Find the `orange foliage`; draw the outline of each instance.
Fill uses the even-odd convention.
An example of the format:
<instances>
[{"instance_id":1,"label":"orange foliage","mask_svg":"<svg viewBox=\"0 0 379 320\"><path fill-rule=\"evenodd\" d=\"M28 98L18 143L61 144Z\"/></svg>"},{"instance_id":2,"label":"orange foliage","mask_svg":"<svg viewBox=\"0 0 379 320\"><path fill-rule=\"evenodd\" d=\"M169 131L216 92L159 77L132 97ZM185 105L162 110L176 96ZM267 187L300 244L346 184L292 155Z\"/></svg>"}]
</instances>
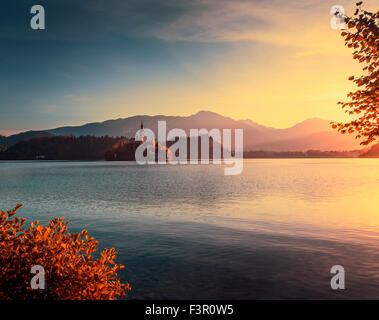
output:
<instances>
[{"instance_id":1,"label":"orange foliage","mask_svg":"<svg viewBox=\"0 0 379 320\"><path fill-rule=\"evenodd\" d=\"M333 123L332 127L343 134L348 133L355 133L357 138L364 138L361 144L366 145L374 141L379 135L379 28L378 23L379 15L379 11L372 13L361 9L362 2L358 2L354 17L345 17L345 24L348 28L341 33L345 40L345 45L349 48L356 49L353 53L353 59L357 60L365 65L363 69L367 73L359 78L352 76L348 79L354 82L360 89L347 95L351 101L347 102L339 102L349 115L356 115L358 118L347 123Z\"/></svg>"},{"instance_id":2,"label":"orange foliage","mask_svg":"<svg viewBox=\"0 0 379 320\"><path fill-rule=\"evenodd\" d=\"M61 218L51 220L48 226L39 225L38 221L31 223L29 227L25 229L26 218L12 217L22 205L18 204L14 210L0 211L0 299L65 299L69 300L86 299L115 299L123 297L130 289L130 285L121 283L116 273L125 266L115 264L114 260L117 254L113 248L102 251L99 259L95 259L93 255L97 250L98 242L87 235L87 231L83 230L80 234L70 234L67 228L68 222ZM45 271L46 289L32 290L30 283L32 277L31 268L35 265L40 265L44 267Z\"/></svg>"}]
</instances>

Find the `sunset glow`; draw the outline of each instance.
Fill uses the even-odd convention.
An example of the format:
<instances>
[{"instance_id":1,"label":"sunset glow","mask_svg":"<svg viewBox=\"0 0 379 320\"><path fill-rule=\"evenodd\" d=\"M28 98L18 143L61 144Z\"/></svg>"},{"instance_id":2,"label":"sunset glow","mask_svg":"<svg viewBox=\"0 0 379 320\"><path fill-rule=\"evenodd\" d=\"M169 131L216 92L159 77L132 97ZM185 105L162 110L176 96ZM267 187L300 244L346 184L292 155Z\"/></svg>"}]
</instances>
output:
<instances>
[{"instance_id":1,"label":"sunset glow","mask_svg":"<svg viewBox=\"0 0 379 320\"><path fill-rule=\"evenodd\" d=\"M8 22L5 27L14 31L1 36L7 44L0 54L6 69L14 75L7 80L7 87L1 90L3 115L0 120L0 132L4 134L27 129L47 129L62 125L121 118L139 114L189 115L202 110L210 110L238 119L248 118L268 126L284 128L308 118L319 117L328 120L344 120L347 116L335 105L353 88L348 76L361 73L361 66L351 59L351 50L344 47L340 32L330 27L330 9L334 2L305 3L301 1L282 2L232 1L197 0L191 4L184 1L179 5L169 2L155 10L167 10L167 17L134 17L141 9L133 1L123 5L118 2L104 9L107 14L101 15L92 8L84 6L68 19L71 27L63 27L59 23L68 13L51 9L47 35L24 33L25 43L14 39L20 28L20 24ZM97 21L97 30L91 30L79 23L82 9ZM348 13L353 10L353 2L345 0L340 3ZM128 23L120 19L121 12L134 18ZM147 28L142 26L148 18L158 26ZM13 62L22 57L24 68L16 68ZM20 86L26 91L26 96L16 96ZM374 1L366 1L366 9L375 8ZM27 116L20 120L14 115L20 111ZM59 91L54 88L51 84L59 84ZM12 54L15 48L19 48L17 55Z\"/></svg>"},{"instance_id":2,"label":"sunset glow","mask_svg":"<svg viewBox=\"0 0 379 320\"><path fill-rule=\"evenodd\" d=\"M258 300L379 300L379 21L378 0L332 0L38 0L1 0L0 5L0 219L0 300L52 300L121 301L104 306L110 311L119 306L131 319L248 319L257 313ZM43 309L28 302L26 308L32 315ZM321 318L330 313L316 306ZM274 309L261 304L265 313ZM94 310L95 303L82 304ZM346 307L336 307L336 314Z\"/></svg>"}]
</instances>

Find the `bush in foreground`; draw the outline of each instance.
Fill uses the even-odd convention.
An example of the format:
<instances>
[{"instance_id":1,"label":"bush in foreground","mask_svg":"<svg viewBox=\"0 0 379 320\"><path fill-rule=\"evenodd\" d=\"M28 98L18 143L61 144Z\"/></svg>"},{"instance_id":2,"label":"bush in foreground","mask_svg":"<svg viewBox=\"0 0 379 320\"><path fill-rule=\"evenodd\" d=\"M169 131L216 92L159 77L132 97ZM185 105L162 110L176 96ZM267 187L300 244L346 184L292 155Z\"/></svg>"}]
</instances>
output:
<instances>
[{"instance_id":1,"label":"bush in foreground","mask_svg":"<svg viewBox=\"0 0 379 320\"><path fill-rule=\"evenodd\" d=\"M22 205L18 204L14 210L0 211L0 299L65 299L69 300L86 299L94 300L101 299L107 300L121 298L131 289L129 284L122 284L117 274L124 266L115 264L114 260L117 254L113 248L102 251L98 260L93 255L97 250L98 242L87 235L87 231L83 230L80 234L70 234L67 227L68 222L61 218L51 220L48 226L39 225L38 221L31 223L29 227L25 228L26 218L13 217ZM31 268L36 265L44 266L45 274L46 288L33 290L31 286L31 279L35 276L31 272Z\"/></svg>"}]
</instances>

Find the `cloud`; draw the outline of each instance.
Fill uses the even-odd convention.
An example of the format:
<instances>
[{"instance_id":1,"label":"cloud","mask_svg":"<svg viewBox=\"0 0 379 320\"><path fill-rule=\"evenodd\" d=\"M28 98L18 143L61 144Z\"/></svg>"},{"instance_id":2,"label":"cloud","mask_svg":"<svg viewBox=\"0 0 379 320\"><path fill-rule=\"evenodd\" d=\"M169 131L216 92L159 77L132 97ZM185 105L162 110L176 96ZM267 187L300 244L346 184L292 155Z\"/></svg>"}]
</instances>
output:
<instances>
[{"instance_id":1,"label":"cloud","mask_svg":"<svg viewBox=\"0 0 379 320\"><path fill-rule=\"evenodd\" d=\"M111 0L106 2L98 0L82 1L76 5L81 7L79 11L87 14L87 27L83 27L82 19L71 17L68 24L72 40L84 33L88 39L92 37L95 31L97 36L121 35L126 37L147 38L154 38L169 42L227 43L232 45L238 42L253 42L266 43L271 45L292 47L297 49L296 56L320 55L326 53L341 51L340 43L336 39L339 35L338 31L331 29L330 24L331 15L330 8L335 4L327 0L322 0L307 2L300 0L285 1L281 0L266 1L262 0L130 0ZM339 0L349 14L352 10L352 5L350 0ZM367 0L368 6L373 1Z\"/></svg>"},{"instance_id":2,"label":"cloud","mask_svg":"<svg viewBox=\"0 0 379 320\"><path fill-rule=\"evenodd\" d=\"M40 113L46 114L50 114L60 112L62 110L64 110L64 107L57 105L52 104L50 105L43 106L41 110L40 109Z\"/></svg>"},{"instance_id":3,"label":"cloud","mask_svg":"<svg viewBox=\"0 0 379 320\"><path fill-rule=\"evenodd\" d=\"M213 42L224 42L228 43L245 42L258 42L278 46L286 46L293 47L298 49L297 55L311 55L334 51L338 51L340 47L334 38L329 39L325 36L331 33L337 34L338 32L331 29L329 24L330 16L330 5L328 1L313 2L312 5L299 1L270 1L270 3L262 1L197 0L197 6L186 12L173 22L162 27L151 31L154 37L168 41Z\"/></svg>"},{"instance_id":4,"label":"cloud","mask_svg":"<svg viewBox=\"0 0 379 320\"><path fill-rule=\"evenodd\" d=\"M0 38L9 37L67 41L90 41L94 39L104 39L114 36L145 38L154 38L166 41L211 42L222 42L231 43L245 41L260 42L301 48L299 55L316 54L333 50L332 41L324 37L326 33L339 33L329 27L331 18L330 7L336 3L325 0L318 0L310 2L299 0L286 1L280 0L267 1L261 0L110 0L106 1L100 0L56 0L52 2L44 0L40 3L46 6L47 23L47 32L33 32L26 27L26 15L19 12L30 10L30 1L20 0L20 5L9 7L8 18L0 27ZM351 0L340 0L348 14L351 10ZM365 5L370 4L374 0L366 0Z\"/></svg>"},{"instance_id":5,"label":"cloud","mask_svg":"<svg viewBox=\"0 0 379 320\"><path fill-rule=\"evenodd\" d=\"M309 2L301 0L284 1L278 0L269 1L251 0L193 0L192 4L176 20L149 31L151 36L168 41L213 42L224 42L228 43L245 42L255 42L266 43L278 46L284 46L297 48L296 56L318 55L333 52L341 52L341 42L336 40L339 36L339 32L330 28L330 21L332 17L330 10L334 3L327 0L321 0ZM348 0L340 0L340 4L344 6L347 14L352 14L354 4ZM373 0L367 0L365 4L366 8L375 8Z\"/></svg>"},{"instance_id":6,"label":"cloud","mask_svg":"<svg viewBox=\"0 0 379 320\"><path fill-rule=\"evenodd\" d=\"M63 97L72 101L82 103L86 103L91 101L91 98L87 96L83 96L72 94L68 94L70 95L66 95Z\"/></svg>"},{"instance_id":7,"label":"cloud","mask_svg":"<svg viewBox=\"0 0 379 320\"><path fill-rule=\"evenodd\" d=\"M63 40L67 41L88 40L105 36L120 35L130 37L152 37L168 41L217 42L228 42L258 40L268 40L275 34L280 35L282 30L299 28L312 23L309 19L310 15L317 16L318 12L323 11L328 15L330 7L326 0L322 6L319 2L311 6L299 0L289 2L276 0L268 2L261 0L110 0L106 1L100 0L57 0L53 2L42 0L41 4L45 6L46 16L46 32L34 32L27 28L29 16L24 13L30 11L30 1L20 0L18 6L10 6L2 9L8 13L8 19L2 22L1 29L5 31L1 37L21 37L22 34L28 38Z\"/></svg>"},{"instance_id":8,"label":"cloud","mask_svg":"<svg viewBox=\"0 0 379 320\"><path fill-rule=\"evenodd\" d=\"M245 1L207 0L197 0L186 12L173 22L157 30L153 30L153 35L158 38L170 41L175 41L180 40L184 41L207 42L230 42L250 39L252 33L258 33L265 29L272 27L272 22L267 17L268 9L254 3Z\"/></svg>"}]
</instances>

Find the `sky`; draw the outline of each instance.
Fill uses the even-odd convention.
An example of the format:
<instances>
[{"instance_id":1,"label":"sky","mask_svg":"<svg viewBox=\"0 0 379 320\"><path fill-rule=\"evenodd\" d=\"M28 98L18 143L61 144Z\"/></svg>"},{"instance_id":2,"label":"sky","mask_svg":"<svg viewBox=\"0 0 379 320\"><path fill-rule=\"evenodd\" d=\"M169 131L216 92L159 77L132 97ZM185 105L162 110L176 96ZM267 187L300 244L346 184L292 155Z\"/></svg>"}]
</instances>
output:
<instances>
[{"instance_id":1,"label":"sky","mask_svg":"<svg viewBox=\"0 0 379 320\"><path fill-rule=\"evenodd\" d=\"M343 5L347 14L353 13L355 1L301 0L286 1L276 0L82 0L2 0L0 6L0 134L8 135L17 132L34 129L49 129L65 125L75 125L139 115L190 115L202 110L210 110L235 119L249 119L268 126L279 128L289 127L308 118L318 117L330 120L343 120L348 118L337 104L354 88L348 76L361 74L361 67L352 57L352 50L346 48L338 30L333 30L330 25L331 7L336 4ZM45 8L46 30L32 30L30 26L30 8L37 3ZM370 10L377 9L373 1L364 1L364 8Z\"/></svg>"}]
</instances>

